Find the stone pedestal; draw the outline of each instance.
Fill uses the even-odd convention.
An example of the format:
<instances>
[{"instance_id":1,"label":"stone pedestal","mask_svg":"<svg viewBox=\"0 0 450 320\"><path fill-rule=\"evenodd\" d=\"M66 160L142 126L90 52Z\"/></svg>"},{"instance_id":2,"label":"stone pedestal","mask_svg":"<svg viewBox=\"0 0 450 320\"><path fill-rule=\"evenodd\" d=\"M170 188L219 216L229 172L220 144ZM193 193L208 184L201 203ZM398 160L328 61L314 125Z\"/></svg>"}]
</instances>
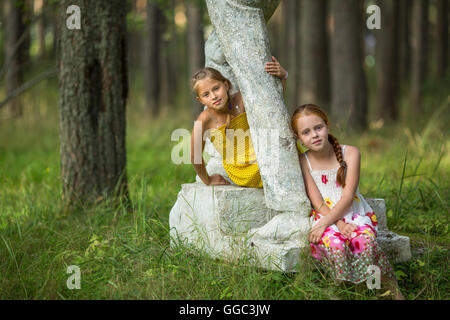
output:
<instances>
[{"instance_id":1,"label":"stone pedestal","mask_svg":"<svg viewBox=\"0 0 450 320\"><path fill-rule=\"evenodd\" d=\"M175 245L179 243L186 245L192 245L206 252L212 256L228 260L245 259L254 265L262 268L287 272L297 272L301 266L300 253L307 243L305 238L310 227L309 218L297 212L279 212L266 207L263 189L247 188L236 186L207 186L202 183L196 183L183 184L176 202L170 213L169 222L170 226L171 244ZM385 204L383 199L368 199L369 203L377 214L379 226L378 242L387 254L391 261L400 262L410 259L411 255L408 237L400 236L388 230L386 224Z\"/></svg>"}]
</instances>

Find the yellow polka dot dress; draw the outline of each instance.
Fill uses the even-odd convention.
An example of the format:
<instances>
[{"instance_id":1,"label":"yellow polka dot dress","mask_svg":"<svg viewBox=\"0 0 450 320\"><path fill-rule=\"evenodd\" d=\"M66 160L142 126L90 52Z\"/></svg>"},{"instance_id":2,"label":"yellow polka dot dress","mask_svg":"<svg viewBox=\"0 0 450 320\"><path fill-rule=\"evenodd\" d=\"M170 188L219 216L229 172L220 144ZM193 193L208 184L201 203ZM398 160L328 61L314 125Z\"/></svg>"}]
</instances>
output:
<instances>
[{"instance_id":1,"label":"yellow polka dot dress","mask_svg":"<svg viewBox=\"0 0 450 320\"><path fill-rule=\"evenodd\" d=\"M211 141L217 150L222 156L225 170L232 181L240 186L261 188L263 185L261 178L258 164L257 164L252 141L250 135L249 127L245 111L231 120L227 129L225 125L211 131Z\"/></svg>"}]
</instances>

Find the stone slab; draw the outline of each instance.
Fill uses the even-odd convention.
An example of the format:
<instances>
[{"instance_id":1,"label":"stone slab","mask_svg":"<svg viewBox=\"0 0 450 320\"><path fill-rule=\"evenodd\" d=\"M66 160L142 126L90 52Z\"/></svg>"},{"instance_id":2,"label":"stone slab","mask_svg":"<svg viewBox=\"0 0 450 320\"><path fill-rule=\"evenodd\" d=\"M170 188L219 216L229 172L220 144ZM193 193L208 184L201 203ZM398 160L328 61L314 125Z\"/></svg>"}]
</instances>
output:
<instances>
[{"instance_id":1,"label":"stone slab","mask_svg":"<svg viewBox=\"0 0 450 320\"><path fill-rule=\"evenodd\" d=\"M301 249L308 245L305 238L310 227L309 218L297 212L280 212L266 207L262 189L233 186L207 186L200 182L183 184L176 202L170 213L169 220L171 240L172 246L180 242L186 245L192 245L215 257L220 257L231 260L249 256L252 264L262 268L287 272L296 271L300 260L299 256ZM388 230L386 223L386 207L383 199L366 199L377 214L379 225L379 231L377 240L390 259L395 262L404 262L411 258L410 246L408 237L398 235Z\"/></svg>"}]
</instances>

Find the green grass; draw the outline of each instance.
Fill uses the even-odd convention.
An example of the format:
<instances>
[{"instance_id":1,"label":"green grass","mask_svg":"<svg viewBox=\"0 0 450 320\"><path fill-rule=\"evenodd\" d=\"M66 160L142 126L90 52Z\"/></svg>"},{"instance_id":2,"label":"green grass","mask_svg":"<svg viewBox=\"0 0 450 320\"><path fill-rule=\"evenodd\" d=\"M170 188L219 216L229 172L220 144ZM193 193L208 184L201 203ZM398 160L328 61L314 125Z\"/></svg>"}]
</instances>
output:
<instances>
[{"instance_id":1,"label":"green grass","mask_svg":"<svg viewBox=\"0 0 450 320\"><path fill-rule=\"evenodd\" d=\"M171 249L169 245L168 215L182 184L194 181L194 169L188 165L173 165L170 159L171 150L175 143L170 141L171 132L176 128L191 128L191 115L189 111L177 110L150 121L143 110L142 95L131 93L128 108L128 127L127 144L128 176L132 205L131 210L106 204L69 213L62 208L59 174L59 156L57 94L53 80L50 87L40 84L23 97L25 118L12 121L4 111L0 116L0 299L378 299L379 292L369 289L363 284L335 283L307 260L305 272L294 274L260 270L246 265L244 261L228 262L211 258L190 248ZM384 198L388 208L388 225L391 230L411 237L413 257L409 262L393 265L403 292L408 299L449 299L448 248L450 143L448 137L448 97L441 93L431 92L427 101L435 106L425 120L416 125L409 125L410 118L396 126L386 125L378 129L372 129L359 136L337 135L342 142L358 146L362 154L360 191L366 196ZM81 290L69 290L65 284L69 276L66 271L68 265L78 265L81 269Z\"/></svg>"}]
</instances>

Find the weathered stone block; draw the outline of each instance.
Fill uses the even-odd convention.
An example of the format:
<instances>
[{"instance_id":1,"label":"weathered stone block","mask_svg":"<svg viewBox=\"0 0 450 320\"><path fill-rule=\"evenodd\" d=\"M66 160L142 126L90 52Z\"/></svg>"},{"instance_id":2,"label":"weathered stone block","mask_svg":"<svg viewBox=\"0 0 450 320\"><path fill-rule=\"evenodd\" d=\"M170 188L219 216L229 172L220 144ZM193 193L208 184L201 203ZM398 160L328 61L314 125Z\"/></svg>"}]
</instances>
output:
<instances>
[{"instance_id":1,"label":"weathered stone block","mask_svg":"<svg viewBox=\"0 0 450 320\"><path fill-rule=\"evenodd\" d=\"M287 272L296 271L299 263L301 264L300 255L301 249L307 246L306 236L310 227L309 218L298 212L279 212L266 207L262 189L233 186L207 186L201 183L183 184L175 204L170 213L169 221L172 245L179 241L183 243L193 245L213 256L228 259L236 259L245 256L253 265L269 269L280 270ZM387 230L385 204L383 199L367 199L377 215L379 223L379 232L377 240L382 248L387 254L391 261L400 262L410 259L411 255L408 237L400 236Z\"/></svg>"}]
</instances>

